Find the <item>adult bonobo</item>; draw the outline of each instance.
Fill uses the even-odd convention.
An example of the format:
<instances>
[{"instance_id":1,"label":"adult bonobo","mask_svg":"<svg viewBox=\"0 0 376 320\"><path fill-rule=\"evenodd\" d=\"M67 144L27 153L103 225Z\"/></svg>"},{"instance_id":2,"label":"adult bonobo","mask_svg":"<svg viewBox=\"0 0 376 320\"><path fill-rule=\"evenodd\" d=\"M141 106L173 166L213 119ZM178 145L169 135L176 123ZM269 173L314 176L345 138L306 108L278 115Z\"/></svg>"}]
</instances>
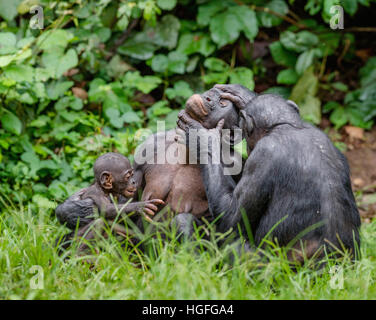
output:
<instances>
[{"instance_id":1,"label":"adult bonobo","mask_svg":"<svg viewBox=\"0 0 376 320\"><path fill-rule=\"evenodd\" d=\"M143 190L142 202L156 197L165 201L175 213L187 213L191 214L197 218L201 218L209 213L207 200L203 183L200 171L198 164L190 164L188 150L186 153L186 147L176 142L175 139L176 134L175 129L165 132L160 132L149 137L137 150L135 157L135 176ZM186 107L184 112L197 121L205 128L214 128L217 124L219 120L224 119L224 128L232 130L238 128L239 118L239 113L230 100L222 99L220 90L213 88L200 95L198 94L193 95L186 103ZM252 97L254 93L245 88L246 95ZM179 221L190 217L186 215L179 215ZM228 141L230 145L234 143L233 135ZM158 150L162 150L161 156L158 156ZM176 158L168 156L179 154ZM179 222L185 224L184 220Z\"/></svg>"},{"instance_id":2,"label":"adult bonobo","mask_svg":"<svg viewBox=\"0 0 376 320\"><path fill-rule=\"evenodd\" d=\"M178 223L182 225L190 225L193 216L199 218L209 213L206 195L199 167L195 164L189 165L185 160L170 164L165 162L166 153L183 147L175 141L175 130L153 134L139 148L135 155L134 177L139 188L143 188L142 200L146 201L157 197L165 201L175 213L187 213L179 216ZM190 116L199 121L205 128L214 128L220 119L225 119L223 127L231 129L236 128L239 122L239 113L231 101L221 98L220 90L213 88L200 95L194 95L186 102L186 111ZM92 203L86 199L82 199L78 194L67 199L55 213L61 223L66 223L69 228L74 229L78 222L80 227L86 225L92 221ZM163 150L161 163L156 159L158 150ZM244 96L252 97L254 93L246 89ZM154 160L154 164L146 163L150 160ZM142 156L145 150L146 157ZM159 148L164 144L164 148ZM147 152L151 148L152 152ZM185 154L181 151L180 155Z\"/></svg>"},{"instance_id":3,"label":"adult bonobo","mask_svg":"<svg viewBox=\"0 0 376 320\"><path fill-rule=\"evenodd\" d=\"M240 223L245 232L245 227L241 212L245 212L251 227L255 244L259 245L264 237L270 232L273 240L283 246L292 246L289 258L302 261L303 257L322 256L325 248L329 251L346 249L355 256L355 243L359 244L359 235L360 219L351 187L348 164L345 158L324 133L301 119L298 108L295 103L272 94L257 95L247 101L242 98L242 88L237 85L219 85L215 87L223 91L222 97L233 102L240 110L240 125L245 136L250 154L245 164L240 181L236 184L232 178L223 174L223 165L210 163L200 165L201 172L207 195L211 213L216 217L223 214L218 223L219 230L223 232ZM189 129L203 129L202 125L185 114L181 114L177 125L189 135ZM210 149L208 156L211 157Z\"/></svg>"}]
</instances>

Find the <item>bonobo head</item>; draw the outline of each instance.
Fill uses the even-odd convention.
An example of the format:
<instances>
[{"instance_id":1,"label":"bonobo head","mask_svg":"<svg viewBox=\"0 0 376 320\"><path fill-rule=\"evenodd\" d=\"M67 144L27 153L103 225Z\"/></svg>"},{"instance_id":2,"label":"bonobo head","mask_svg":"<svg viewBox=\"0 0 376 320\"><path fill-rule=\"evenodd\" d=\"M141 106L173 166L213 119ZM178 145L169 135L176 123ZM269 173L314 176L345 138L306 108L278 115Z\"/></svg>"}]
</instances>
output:
<instances>
[{"instance_id":1,"label":"bonobo head","mask_svg":"<svg viewBox=\"0 0 376 320\"><path fill-rule=\"evenodd\" d=\"M225 129L233 129L238 127L239 121L239 114L237 109L231 101L221 98L221 91L216 88L213 88L201 94L195 94L189 98L189 99L186 103L186 111L190 117L200 122L207 129L215 128L217 124L221 119L225 119L224 126Z\"/></svg>"},{"instance_id":2,"label":"bonobo head","mask_svg":"<svg viewBox=\"0 0 376 320\"><path fill-rule=\"evenodd\" d=\"M126 157L118 153L111 152L100 156L96 160L94 165L94 169L95 183L106 193L111 193L117 196L122 195L128 198L133 196L137 189L136 183L133 177L133 170L129 161Z\"/></svg>"},{"instance_id":3,"label":"bonobo head","mask_svg":"<svg viewBox=\"0 0 376 320\"><path fill-rule=\"evenodd\" d=\"M244 108L240 110L240 120L239 125L246 135L247 144L251 146L255 144L257 140L274 128L280 125L287 124L296 127L302 127L302 121L300 117L298 106L293 101L285 99L277 95L271 94L263 94L256 96L246 104Z\"/></svg>"}]
</instances>

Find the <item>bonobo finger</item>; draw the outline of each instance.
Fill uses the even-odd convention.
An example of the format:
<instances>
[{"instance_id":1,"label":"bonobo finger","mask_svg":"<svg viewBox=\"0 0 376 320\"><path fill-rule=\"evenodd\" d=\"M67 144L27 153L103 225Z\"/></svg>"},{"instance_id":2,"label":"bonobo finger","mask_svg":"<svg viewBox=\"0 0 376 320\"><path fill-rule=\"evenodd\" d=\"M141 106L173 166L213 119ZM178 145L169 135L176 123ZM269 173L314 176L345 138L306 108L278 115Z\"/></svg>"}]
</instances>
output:
<instances>
[{"instance_id":1,"label":"bonobo finger","mask_svg":"<svg viewBox=\"0 0 376 320\"><path fill-rule=\"evenodd\" d=\"M186 136L185 131L179 128L177 129L176 130L176 134L174 138L174 141L177 143L184 145L186 144Z\"/></svg>"},{"instance_id":2,"label":"bonobo finger","mask_svg":"<svg viewBox=\"0 0 376 320\"><path fill-rule=\"evenodd\" d=\"M144 213L148 214L149 215L154 216L155 214L153 211L145 207L143 209Z\"/></svg>"},{"instance_id":3,"label":"bonobo finger","mask_svg":"<svg viewBox=\"0 0 376 320\"><path fill-rule=\"evenodd\" d=\"M221 119L218 123L216 127L216 129L220 131L221 130L223 129L224 123L225 120L223 119Z\"/></svg>"},{"instance_id":4,"label":"bonobo finger","mask_svg":"<svg viewBox=\"0 0 376 320\"><path fill-rule=\"evenodd\" d=\"M202 127L200 123L189 116L185 111L186 110L182 110L178 115L179 120L183 121L185 123L191 128L198 128Z\"/></svg>"},{"instance_id":5,"label":"bonobo finger","mask_svg":"<svg viewBox=\"0 0 376 320\"><path fill-rule=\"evenodd\" d=\"M177 126L180 130L181 128L181 131L185 132L188 128L187 124L183 122L183 121L179 119L177 122ZM180 132L177 132L178 135L180 135Z\"/></svg>"},{"instance_id":6,"label":"bonobo finger","mask_svg":"<svg viewBox=\"0 0 376 320\"><path fill-rule=\"evenodd\" d=\"M243 99L237 96L227 93L221 93L220 96L223 100L224 99L228 100L234 103L236 107L240 109L244 109L245 107L245 103Z\"/></svg>"},{"instance_id":7,"label":"bonobo finger","mask_svg":"<svg viewBox=\"0 0 376 320\"><path fill-rule=\"evenodd\" d=\"M158 210L158 207L151 203L147 203L146 205L145 203L145 207L151 210L156 211Z\"/></svg>"},{"instance_id":8,"label":"bonobo finger","mask_svg":"<svg viewBox=\"0 0 376 320\"><path fill-rule=\"evenodd\" d=\"M146 220L149 222L153 222L153 221L148 215L144 214L143 215L143 216L145 219Z\"/></svg>"},{"instance_id":9,"label":"bonobo finger","mask_svg":"<svg viewBox=\"0 0 376 320\"><path fill-rule=\"evenodd\" d=\"M253 92L247 88L239 84L217 84L213 87L220 90L224 92L230 93L234 95L240 96L241 95L246 95L253 94Z\"/></svg>"},{"instance_id":10,"label":"bonobo finger","mask_svg":"<svg viewBox=\"0 0 376 320\"><path fill-rule=\"evenodd\" d=\"M159 199L154 199L147 201L157 205L158 204L164 205L165 203L163 200Z\"/></svg>"}]
</instances>

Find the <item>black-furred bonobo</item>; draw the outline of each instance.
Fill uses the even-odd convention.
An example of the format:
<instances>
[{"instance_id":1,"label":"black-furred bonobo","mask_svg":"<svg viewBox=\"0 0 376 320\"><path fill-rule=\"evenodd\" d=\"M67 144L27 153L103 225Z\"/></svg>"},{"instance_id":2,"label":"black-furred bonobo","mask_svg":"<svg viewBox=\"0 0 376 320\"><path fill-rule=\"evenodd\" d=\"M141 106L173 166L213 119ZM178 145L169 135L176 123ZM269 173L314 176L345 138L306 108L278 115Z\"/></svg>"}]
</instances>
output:
<instances>
[{"instance_id":1,"label":"black-furred bonobo","mask_svg":"<svg viewBox=\"0 0 376 320\"><path fill-rule=\"evenodd\" d=\"M209 163L200 165L201 172L208 200L210 212L216 217L223 214L218 223L219 230L223 232L240 224L245 232L245 226L242 216L242 210L247 215L255 243L258 246L270 231L273 240L282 246L292 245L292 259L302 261L303 257L322 256L326 247L330 251L348 249L354 256L359 240L360 218L351 187L348 164L344 156L323 132L301 119L297 105L293 102L271 94L262 94L247 99L243 98L243 88L238 85L215 85L222 93L222 97L231 101L240 109L240 126L243 130L250 154L245 164L240 182L236 183L231 176L223 175L223 165ZM179 115L178 126L186 132L189 138L189 129L205 129L202 125L185 113ZM295 238L300 239L294 243Z\"/></svg>"}]
</instances>

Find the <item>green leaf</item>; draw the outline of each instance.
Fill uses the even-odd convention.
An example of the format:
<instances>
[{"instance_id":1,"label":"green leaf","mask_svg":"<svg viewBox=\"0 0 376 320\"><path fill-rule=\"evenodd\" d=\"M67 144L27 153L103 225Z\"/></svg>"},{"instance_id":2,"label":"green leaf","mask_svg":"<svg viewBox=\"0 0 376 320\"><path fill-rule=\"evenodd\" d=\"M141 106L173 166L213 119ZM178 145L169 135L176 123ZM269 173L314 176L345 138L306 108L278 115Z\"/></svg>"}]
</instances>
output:
<instances>
[{"instance_id":1,"label":"green leaf","mask_svg":"<svg viewBox=\"0 0 376 320\"><path fill-rule=\"evenodd\" d=\"M22 81L32 82L34 77L34 70L31 66L25 65L11 65L4 68L4 73L6 77L11 79L17 82L24 82Z\"/></svg>"},{"instance_id":2,"label":"green leaf","mask_svg":"<svg viewBox=\"0 0 376 320\"><path fill-rule=\"evenodd\" d=\"M248 7L246 6L234 6L236 7L231 7L229 8L229 12L233 13L238 18L240 23L241 23L241 31L243 31L245 35L249 40L253 41L253 40L256 36L258 33L258 25L256 15L254 11Z\"/></svg>"},{"instance_id":3,"label":"green leaf","mask_svg":"<svg viewBox=\"0 0 376 320\"><path fill-rule=\"evenodd\" d=\"M282 44L286 49L294 51L299 53L307 50L315 46L319 43L319 38L314 34L308 31L301 31L297 33L293 33L293 32L287 30L287 31L282 32L280 36L280 40Z\"/></svg>"},{"instance_id":4,"label":"green leaf","mask_svg":"<svg viewBox=\"0 0 376 320\"><path fill-rule=\"evenodd\" d=\"M150 42L158 46L165 47L170 50L176 47L180 26L179 18L178 20L174 15L167 15L163 16L161 20L155 26L150 23L149 22L143 32L147 38L149 42Z\"/></svg>"},{"instance_id":5,"label":"green leaf","mask_svg":"<svg viewBox=\"0 0 376 320\"><path fill-rule=\"evenodd\" d=\"M56 77L58 78L62 76L64 72L78 65L78 57L76 52L75 49L69 49L65 55L59 59L59 65L57 66L56 73Z\"/></svg>"},{"instance_id":6,"label":"green leaf","mask_svg":"<svg viewBox=\"0 0 376 320\"><path fill-rule=\"evenodd\" d=\"M269 27L278 26L284 20L270 13L264 12L259 12L258 16L259 16L261 23L264 27ZM286 15L287 14L289 9L288 8L287 4L282 0L272 0L264 7L269 9L282 15Z\"/></svg>"},{"instance_id":7,"label":"green leaf","mask_svg":"<svg viewBox=\"0 0 376 320\"><path fill-rule=\"evenodd\" d=\"M159 77L153 76L141 76L138 70L135 72L127 72L124 77L123 81L125 85L130 87L134 87L146 94L155 89L162 81Z\"/></svg>"},{"instance_id":8,"label":"green leaf","mask_svg":"<svg viewBox=\"0 0 376 320\"><path fill-rule=\"evenodd\" d=\"M109 120L112 126L116 127L114 128L119 128L123 127L124 121L122 117L120 117L120 113L118 109L114 108L109 108L105 110L105 114L106 116Z\"/></svg>"},{"instance_id":9,"label":"green leaf","mask_svg":"<svg viewBox=\"0 0 376 320\"><path fill-rule=\"evenodd\" d=\"M6 111L2 113L1 118L1 123L3 128L8 131L14 134L19 135L21 134L22 128L22 124L18 117L11 112L7 110L4 110Z\"/></svg>"},{"instance_id":10,"label":"green leaf","mask_svg":"<svg viewBox=\"0 0 376 320\"><path fill-rule=\"evenodd\" d=\"M282 65L288 67L295 67L296 61L297 61L297 57L296 53L293 52L285 49L282 45L280 41L275 41L277 42L274 42L269 46L273 59L277 64Z\"/></svg>"},{"instance_id":11,"label":"green leaf","mask_svg":"<svg viewBox=\"0 0 376 320\"><path fill-rule=\"evenodd\" d=\"M168 68L170 72L179 74L183 74L185 70L185 63L187 62L188 58L186 55L176 51L175 51L168 53Z\"/></svg>"},{"instance_id":12,"label":"green leaf","mask_svg":"<svg viewBox=\"0 0 376 320\"><path fill-rule=\"evenodd\" d=\"M196 53L200 53L205 56L209 56L211 54L215 51L215 45L211 41L209 36L205 34L201 33L186 33L181 36L179 40L178 46L176 51L183 53L186 55L190 55Z\"/></svg>"},{"instance_id":13,"label":"green leaf","mask_svg":"<svg viewBox=\"0 0 376 320\"><path fill-rule=\"evenodd\" d=\"M162 54L159 54L154 56L151 62L151 67L154 72L158 72L163 73L167 71L169 62L167 56L166 56Z\"/></svg>"},{"instance_id":14,"label":"green leaf","mask_svg":"<svg viewBox=\"0 0 376 320\"><path fill-rule=\"evenodd\" d=\"M359 70L359 74L361 78L361 82L360 80L362 86L365 86L371 83L376 81L376 57L373 57L369 58L365 66L364 66Z\"/></svg>"},{"instance_id":15,"label":"green leaf","mask_svg":"<svg viewBox=\"0 0 376 320\"><path fill-rule=\"evenodd\" d=\"M356 12L358 8L358 5L357 0L341 0L341 4L346 12L350 15L353 16Z\"/></svg>"},{"instance_id":16,"label":"green leaf","mask_svg":"<svg viewBox=\"0 0 376 320\"><path fill-rule=\"evenodd\" d=\"M139 59L142 60L146 60L152 57L154 53L154 52L157 48L157 46L152 43L146 42L142 42L136 38L131 38L118 48L118 52L121 54L129 56L133 58Z\"/></svg>"},{"instance_id":17,"label":"green leaf","mask_svg":"<svg viewBox=\"0 0 376 320\"><path fill-rule=\"evenodd\" d=\"M65 72L70 69L74 67L78 64L78 57L75 49L69 49L64 55L63 49L59 49L54 50L50 50L43 53L42 57L42 61L44 65L47 69L50 74L54 75L55 78L60 78L63 74Z\"/></svg>"},{"instance_id":18,"label":"green leaf","mask_svg":"<svg viewBox=\"0 0 376 320\"><path fill-rule=\"evenodd\" d=\"M8 21L10 21L14 19L17 15L18 14L17 9L17 8L19 4L22 0L11 0L13 1L5 0L0 0L0 16L4 19Z\"/></svg>"},{"instance_id":19,"label":"green leaf","mask_svg":"<svg viewBox=\"0 0 376 320\"><path fill-rule=\"evenodd\" d=\"M304 52L299 55L295 68L296 72L300 75L309 67L313 65L315 59L320 53L319 49L311 49L309 50Z\"/></svg>"},{"instance_id":20,"label":"green leaf","mask_svg":"<svg viewBox=\"0 0 376 320\"><path fill-rule=\"evenodd\" d=\"M106 67L107 74L111 77L118 78L124 75L124 73L132 69L132 66L122 60L120 56L116 54L111 60L110 62Z\"/></svg>"},{"instance_id":21,"label":"green leaf","mask_svg":"<svg viewBox=\"0 0 376 320\"><path fill-rule=\"evenodd\" d=\"M142 121L142 119L138 116L136 112L132 111L127 111L129 112L124 113L122 117L122 119L124 122L131 123L141 123Z\"/></svg>"},{"instance_id":22,"label":"green leaf","mask_svg":"<svg viewBox=\"0 0 376 320\"><path fill-rule=\"evenodd\" d=\"M228 1L212 1L205 4L204 5L200 5L198 9L197 20L198 24L202 26L208 26L210 22L212 17L217 13L221 11L227 7L228 3Z\"/></svg>"},{"instance_id":23,"label":"green leaf","mask_svg":"<svg viewBox=\"0 0 376 320\"><path fill-rule=\"evenodd\" d=\"M291 94L291 89L286 87L271 87L264 91L264 93L266 93L275 94L280 96L285 99L289 99L289 98Z\"/></svg>"},{"instance_id":24,"label":"green leaf","mask_svg":"<svg viewBox=\"0 0 376 320\"><path fill-rule=\"evenodd\" d=\"M249 8L245 6L233 6L224 12L216 15L210 20L210 28L211 36L214 42L218 44L219 48L227 44L232 43L238 38L241 31L243 31L247 38L252 41L258 33L258 28L256 16L254 12Z\"/></svg>"},{"instance_id":25,"label":"green leaf","mask_svg":"<svg viewBox=\"0 0 376 320\"><path fill-rule=\"evenodd\" d=\"M298 81L299 77L297 73L296 73L294 69L285 69L280 72L277 77L277 83L289 85L294 84Z\"/></svg>"},{"instance_id":26,"label":"green leaf","mask_svg":"<svg viewBox=\"0 0 376 320\"><path fill-rule=\"evenodd\" d=\"M220 72L224 72L229 70L229 65L224 61L220 59L216 58L207 58L204 62L204 66L207 68L212 71Z\"/></svg>"},{"instance_id":27,"label":"green leaf","mask_svg":"<svg viewBox=\"0 0 376 320\"><path fill-rule=\"evenodd\" d=\"M177 0L157 0L157 4L161 9L166 10L172 10L176 5Z\"/></svg>"},{"instance_id":28,"label":"green leaf","mask_svg":"<svg viewBox=\"0 0 376 320\"><path fill-rule=\"evenodd\" d=\"M234 69L233 69L231 73L230 74L230 83L233 84L240 84L246 87L251 90L253 90L255 84L253 78L253 74L252 70L249 69L244 67L238 67Z\"/></svg>"},{"instance_id":29,"label":"green leaf","mask_svg":"<svg viewBox=\"0 0 376 320\"><path fill-rule=\"evenodd\" d=\"M340 91L347 92L348 90L348 86L345 84L341 82L334 82L333 84L332 82L332 87Z\"/></svg>"},{"instance_id":30,"label":"green leaf","mask_svg":"<svg viewBox=\"0 0 376 320\"><path fill-rule=\"evenodd\" d=\"M2 32L4 33L0 33L0 55L4 55L14 53L16 50L16 44L17 40L15 35L13 33L7 32Z\"/></svg>"},{"instance_id":31,"label":"green leaf","mask_svg":"<svg viewBox=\"0 0 376 320\"><path fill-rule=\"evenodd\" d=\"M45 32L38 38L37 45L38 46L43 50L54 50L58 47L65 49L70 41L73 39L73 35L69 32L65 30L61 29L57 29L53 30L49 30Z\"/></svg>"},{"instance_id":32,"label":"green leaf","mask_svg":"<svg viewBox=\"0 0 376 320\"><path fill-rule=\"evenodd\" d=\"M173 99L177 97L182 97L187 99L188 98L193 95L193 92L190 87L188 83L184 81L180 80L175 83L173 88L169 88L165 91L167 96L169 99Z\"/></svg>"},{"instance_id":33,"label":"green leaf","mask_svg":"<svg viewBox=\"0 0 376 320\"><path fill-rule=\"evenodd\" d=\"M68 107L69 107L74 110L80 110L83 108L83 104L82 100L74 96L68 96L60 99L55 105L55 109L58 111L60 111L65 109Z\"/></svg>"},{"instance_id":34,"label":"green leaf","mask_svg":"<svg viewBox=\"0 0 376 320\"><path fill-rule=\"evenodd\" d=\"M48 84L47 87L47 93L48 97L52 100L56 100L61 96L70 88L71 88L74 83L73 81L64 81L62 82L53 82Z\"/></svg>"},{"instance_id":35,"label":"green leaf","mask_svg":"<svg viewBox=\"0 0 376 320\"><path fill-rule=\"evenodd\" d=\"M336 109L342 107L338 102L334 101L330 101L326 103L323 107L323 112L326 113Z\"/></svg>"},{"instance_id":36,"label":"green leaf","mask_svg":"<svg viewBox=\"0 0 376 320\"><path fill-rule=\"evenodd\" d=\"M234 14L230 14L226 11L213 17L210 22L210 32L212 40L221 47L227 44L235 42L239 36L240 30L242 26L238 19Z\"/></svg>"},{"instance_id":37,"label":"green leaf","mask_svg":"<svg viewBox=\"0 0 376 320\"><path fill-rule=\"evenodd\" d=\"M4 67L10 64L14 59L14 55L6 55L4 56L0 56L0 67Z\"/></svg>"},{"instance_id":38,"label":"green leaf","mask_svg":"<svg viewBox=\"0 0 376 320\"><path fill-rule=\"evenodd\" d=\"M313 71L313 67L306 70L294 87L292 91L290 99L296 102L299 107L301 116L306 120L314 123L319 124L321 120L321 110L320 108L321 104L320 100L316 96L318 89L318 80Z\"/></svg>"},{"instance_id":39,"label":"green leaf","mask_svg":"<svg viewBox=\"0 0 376 320\"><path fill-rule=\"evenodd\" d=\"M335 125L336 129L340 128L348 122L348 116L346 112L344 107L338 107L331 113L330 117L330 121Z\"/></svg>"},{"instance_id":40,"label":"green leaf","mask_svg":"<svg viewBox=\"0 0 376 320\"><path fill-rule=\"evenodd\" d=\"M171 112L172 110L172 109L168 107L168 102L163 100L157 102L147 110L147 114L149 118L157 117L163 115L165 115Z\"/></svg>"}]
</instances>

